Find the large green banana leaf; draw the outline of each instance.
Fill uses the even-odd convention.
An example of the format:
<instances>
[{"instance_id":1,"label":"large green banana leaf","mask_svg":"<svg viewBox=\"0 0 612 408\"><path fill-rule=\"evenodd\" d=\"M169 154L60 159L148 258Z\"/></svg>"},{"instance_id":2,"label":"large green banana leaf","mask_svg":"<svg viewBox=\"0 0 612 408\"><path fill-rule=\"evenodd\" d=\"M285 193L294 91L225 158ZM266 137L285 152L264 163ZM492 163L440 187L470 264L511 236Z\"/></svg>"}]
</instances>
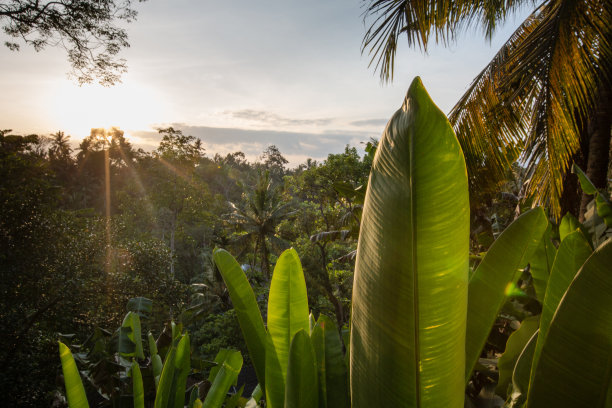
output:
<instances>
[{"instance_id":1,"label":"large green banana leaf","mask_svg":"<svg viewBox=\"0 0 612 408\"><path fill-rule=\"evenodd\" d=\"M317 359L317 366L319 373L319 408L346 408L350 407L350 401L348 391L347 372L342 347L342 342L340 338L339 333L333 321L325 315L320 315L315 327L311 335L313 345Z\"/></svg>"},{"instance_id":2,"label":"large green banana leaf","mask_svg":"<svg viewBox=\"0 0 612 408\"><path fill-rule=\"evenodd\" d=\"M72 354L67 346L59 341L59 351L66 390L66 394L68 402L70 408L87 408L89 407L82 381L81 380L80 375Z\"/></svg>"},{"instance_id":3,"label":"large green banana leaf","mask_svg":"<svg viewBox=\"0 0 612 408\"><path fill-rule=\"evenodd\" d=\"M466 345L466 365L465 380L468 380L484 346L494 322L506 298L506 288L513 283L519 269L525 267L528 261L541 241L548 225L548 221L542 208L535 208L523 214L507 227L492 245L470 279L468 293L468 307Z\"/></svg>"},{"instance_id":4,"label":"large green banana leaf","mask_svg":"<svg viewBox=\"0 0 612 408\"><path fill-rule=\"evenodd\" d=\"M522 408L526 400L529 387L530 375L533 359L538 337L539 331L536 331L529 340L520 354L516 362L512 376L512 392L509 400L507 404L507 408Z\"/></svg>"},{"instance_id":5,"label":"large green banana leaf","mask_svg":"<svg viewBox=\"0 0 612 408\"><path fill-rule=\"evenodd\" d=\"M180 408L184 407L187 378L191 369L190 340L187 332L181 339L176 349L175 366L173 386L175 395L171 396L173 403L168 405L169 407Z\"/></svg>"},{"instance_id":6,"label":"large green banana leaf","mask_svg":"<svg viewBox=\"0 0 612 408\"><path fill-rule=\"evenodd\" d=\"M551 273L548 286L543 304L540 325L540 333L539 338L534 355L534 362L537 363L541 349L547 334L550 323L561 299L579 270L592 253L590 245L581 231L577 229L565 236L558 249ZM535 374L535 369L532 373L532 381Z\"/></svg>"},{"instance_id":7,"label":"large green banana leaf","mask_svg":"<svg viewBox=\"0 0 612 408\"><path fill-rule=\"evenodd\" d=\"M239 351L228 350L213 381L210 389L202 405L203 408L220 408L224 400L231 385L235 383L243 364L243 358Z\"/></svg>"},{"instance_id":8,"label":"large green banana leaf","mask_svg":"<svg viewBox=\"0 0 612 408\"><path fill-rule=\"evenodd\" d=\"M545 407L604 408L612 373L612 275L611 271L612 259L612 240L609 240L597 249L584 264L570 285L558 306L545 337L528 395L527 406L531 408Z\"/></svg>"},{"instance_id":9,"label":"large green banana leaf","mask_svg":"<svg viewBox=\"0 0 612 408\"><path fill-rule=\"evenodd\" d=\"M524 319L521 323L520 327L507 339L505 351L498 361L499 378L496 393L505 398L508 387L511 382L515 367L517 361L524 348L536 331L538 331L540 316L533 316Z\"/></svg>"},{"instance_id":10,"label":"large green banana leaf","mask_svg":"<svg viewBox=\"0 0 612 408\"><path fill-rule=\"evenodd\" d=\"M172 346L168 352L163 367L158 385L154 406L156 408L165 408L169 407L169 401L171 397L172 385L174 378L175 365L176 351L176 347Z\"/></svg>"},{"instance_id":11,"label":"large green banana leaf","mask_svg":"<svg viewBox=\"0 0 612 408\"><path fill-rule=\"evenodd\" d=\"M358 246L354 280L350 358L352 407L356 408L369 407L464 407L464 366L469 237L469 209L467 175L462 151L447 118L433 103L418 77L414 79L402 107L391 119L381 139L373 164L365 200Z\"/></svg>"},{"instance_id":12,"label":"large green banana leaf","mask_svg":"<svg viewBox=\"0 0 612 408\"><path fill-rule=\"evenodd\" d=\"M291 342L286 384L285 401L284 408L317 408L319 403L317 377L318 377L317 367L315 354L311 340L304 330L300 330L296 334Z\"/></svg>"},{"instance_id":13,"label":"large green banana leaf","mask_svg":"<svg viewBox=\"0 0 612 408\"><path fill-rule=\"evenodd\" d=\"M255 296L246 276L237 261L226 251L222 249L215 249L213 256L215 262L227 286L248 350L255 369L258 380L264 390L265 388L265 364L266 332L261 314Z\"/></svg>"},{"instance_id":14,"label":"large green banana leaf","mask_svg":"<svg viewBox=\"0 0 612 408\"><path fill-rule=\"evenodd\" d=\"M268 347L273 347L275 353L269 357L276 360L279 364L266 365L266 371L280 369L280 373L276 372L271 375L266 374L266 383L269 378L275 378L275 384L266 384L266 389L284 390L288 364L290 345L294 335L300 330L309 333L309 315L307 294L304 276L299 258L296 251L292 248L283 252L278 259L275 266L271 283L268 304L267 327L271 344L265 349L268 355ZM274 396L269 402L275 403ZM282 407L283 399L279 401ZM266 363L268 363L268 356L266 356Z\"/></svg>"},{"instance_id":15,"label":"large green banana leaf","mask_svg":"<svg viewBox=\"0 0 612 408\"><path fill-rule=\"evenodd\" d=\"M550 275L551 270L556 254L556 249L551 239L552 235L552 227L549 223L540 243L534 252L529 262L530 266L530 272L532 276L534 287L538 301L543 302L545 296L547 283Z\"/></svg>"},{"instance_id":16,"label":"large green banana leaf","mask_svg":"<svg viewBox=\"0 0 612 408\"><path fill-rule=\"evenodd\" d=\"M138 362L134 361L131 367L131 373L133 384L133 398L134 408L144 408L145 404L144 393L143 381L141 371Z\"/></svg>"},{"instance_id":17,"label":"large green banana leaf","mask_svg":"<svg viewBox=\"0 0 612 408\"><path fill-rule=\"evenodd\" d=\"M129 311L126 315L119 332L118 350L123 357L136 357L139 359L144 359L144 355L141 334L141 323L138 313Z\"/></svg>"}]
</instances>

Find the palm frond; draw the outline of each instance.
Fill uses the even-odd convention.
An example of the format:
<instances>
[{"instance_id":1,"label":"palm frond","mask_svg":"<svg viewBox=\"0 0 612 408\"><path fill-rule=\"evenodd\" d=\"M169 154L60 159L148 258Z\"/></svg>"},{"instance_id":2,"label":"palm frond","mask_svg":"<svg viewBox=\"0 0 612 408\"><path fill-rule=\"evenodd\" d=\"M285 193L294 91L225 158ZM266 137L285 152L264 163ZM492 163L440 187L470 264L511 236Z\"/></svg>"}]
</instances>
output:
<instances>
[{"instance_id":1,"label":"palm frond","mask_svg":"<svg viewBox=\"0 0 612 408\"><path fill-rule=\"evenodd\" d=\"M470 173L476 173L480 158L497 158L488 164L495 180L499 180L509 164L498 151L517 142L523 149L520 161L527 169L526 193L534 198L534 204L549 205L554 216L559 216L561 211L559 202L563 189L563 179L580 145L581 138L579 125L593 111L599 87L608 83L609 69L602 69L611 61L610 42L610 30L611 2L603 0L557 1L546 2L531 14L479 75L451 112L450 117L466 154Z\"/></svg>"},{"instance_id":2,"label":"palm frond","mask_svg":"<svg viewBox=\"0 0 612 408\"><path fill-rule=\"evenodd\" d=\"M417 47L425 52L432 36L435 42L445 44L455 40L457 33L474 25L482 26L486 36L490 39L498 24L506 19L508 15L515 11L524 4L534 2L527 0L465 0L461 1L445 0L373 0L366 3L364 15L364 24L369 18L373 18L362 42L362 53L367 50L367 54L371 57L370 66L375 65L375 70L379 72L382 81L393 81L395 56L399 38L405 34L408 47Z\"/></svg>"}]
</instances>

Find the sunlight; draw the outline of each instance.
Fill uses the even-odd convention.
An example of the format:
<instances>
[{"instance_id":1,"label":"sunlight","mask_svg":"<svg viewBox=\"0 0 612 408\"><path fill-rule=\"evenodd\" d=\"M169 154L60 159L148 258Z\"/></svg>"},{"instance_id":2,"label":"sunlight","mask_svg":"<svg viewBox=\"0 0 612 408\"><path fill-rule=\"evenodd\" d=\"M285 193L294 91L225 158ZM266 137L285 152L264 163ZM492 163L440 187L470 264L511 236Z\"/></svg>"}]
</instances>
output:
<instances>
[{"instance_id":1,"label":"sunlight","mask_svg":"<svg viewBox=\"0 0 612 408\"><path fill-rule=\"evenodd\" d=\"M87 136L92 128L104 128L117 127L125 131L125 136L131 143L141 143L142 141L130 135L130 130L143 130L151 128L153 124L162 122L162 117L171 111L165 98L158 92L151 87L132 83L124 83L108 88L97 85L84 85L80 87L71 82L63 81L58 83L57 87L49 103L53 115L57 121L57 126L75 138L81 138Z\"/></svg>"}]
</instances>

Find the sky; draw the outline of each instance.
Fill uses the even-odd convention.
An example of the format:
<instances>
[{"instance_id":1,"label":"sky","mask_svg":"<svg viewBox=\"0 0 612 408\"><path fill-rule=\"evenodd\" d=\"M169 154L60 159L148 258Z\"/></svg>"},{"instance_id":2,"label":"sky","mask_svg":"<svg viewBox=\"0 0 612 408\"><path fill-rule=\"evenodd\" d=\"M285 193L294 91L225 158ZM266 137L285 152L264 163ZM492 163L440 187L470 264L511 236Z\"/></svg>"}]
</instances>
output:
<instances>
[{"instance_id":1,"label":"sky","mask_svg":"<svg viewBox=\"0 0 612 408\"><path fill-rule=\"evenodd\" d=\"M80 86L66 75L69 67L64 50L51 47L38 53L24 45L19 53L0 47L0 128L23 134L29 133L48 134L64 130L75 144L90 134L90 128L119 127L136 147L152 151L160 140L156 129L172 126L201 139L209 156L242 150L249 160L256 160L267 146L275 144L294 167L309 157L320 160L329 154L342 152L345 145L356 146L360 152L371 137L380 137L387 121L400 106L413 77L420 76L433 99L447 114L473 79L526 16L526 9L508 20L490 42L477 30L466 31L451 47L432 46L427 54L400 46L396 59L395 78L392 84L382 84L376 71L368 67L369 57L361 54L361 43L365 30L361 0L258 0L213 1L209 0L150 0L136 5L139 19L126 26L131 46L119 55L127 60L128 72L122 76L122 83L106 88L96 84Z\"/></svg>"}]
</instances>

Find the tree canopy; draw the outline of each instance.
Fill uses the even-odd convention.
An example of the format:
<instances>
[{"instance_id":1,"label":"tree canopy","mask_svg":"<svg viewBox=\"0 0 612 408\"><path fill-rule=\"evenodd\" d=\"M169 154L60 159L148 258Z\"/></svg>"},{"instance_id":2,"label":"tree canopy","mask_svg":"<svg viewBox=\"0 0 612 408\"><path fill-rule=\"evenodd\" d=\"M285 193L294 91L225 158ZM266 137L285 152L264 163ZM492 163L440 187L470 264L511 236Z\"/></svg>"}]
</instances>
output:
<instances>
[{"instance_id":1,"label":"tree canopy","mask_svg":"<svg viewBox=\"0 0 612 408\"><path fill-rule=\"evenodd\" d=\"M132 7L133 0L70 0L50 1L28 0L3 0L0 4L0 24L5 34L9 39L4 44L10 49L16 51L20 50L20 43L28 45L39 51L49 46L58 46L65 49L71 66L71 76L75 77L79 83L88 83L97 80L104 85L111 85L119 81L120 75L126 71L125 59L118 59L117 55L122 48L129 47L127 31L116 24L120 21L132 22L138 13Z\"/></svg>"},{"instance_id":2,"label":"tree canopy","mask_svg":"<svg viewBox=\"0 0 612 408\"><path fill-rule=\"evenodd\" d=\"M599 188L605 188L610 138L612 42L612 2L604 0L548 0L540 3L513 34L476 78L451 112L449 118L454 126L465 154L471 178L483 175L482 168L486 168L486 183L499 183L505 179L510 165L520 153L520 161L527 169L525 195L533 198L536 203L549 205L553 214L560 217L562 210L561 199L567 184L567 175L572 162L577 161L588 169L589 176ZM367 3L366 18L374 18L363 40L363 50L369 53L383 80L393 80L393 67L399 39L404 37L410 46L416 46L426 50L431 41L449 44L462 29L473 26L480 27L489 39L500 24L521 7L533 6L533 2L522 0L500 2L495 0L431 1L426 2L373 0Z\"/></svg>"}]
</instances>

